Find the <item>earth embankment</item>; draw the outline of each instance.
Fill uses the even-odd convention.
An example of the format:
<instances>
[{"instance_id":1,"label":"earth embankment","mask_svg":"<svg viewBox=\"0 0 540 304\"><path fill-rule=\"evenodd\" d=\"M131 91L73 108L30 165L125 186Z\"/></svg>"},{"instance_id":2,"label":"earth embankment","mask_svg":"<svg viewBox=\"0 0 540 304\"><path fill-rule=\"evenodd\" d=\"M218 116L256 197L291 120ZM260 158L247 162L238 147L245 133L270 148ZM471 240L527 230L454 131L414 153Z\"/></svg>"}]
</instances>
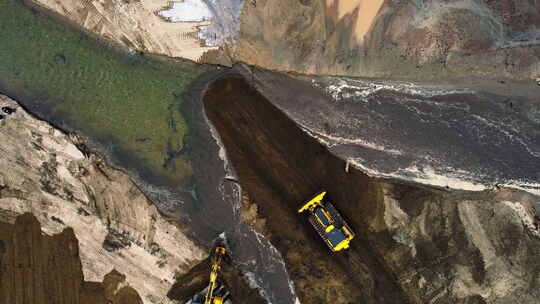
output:
<instances>
[{"instance_id":1,"label":"earth embankment","mask_svg":"<svg viewBox=\"0 0 540 304\"><path fill-rule=\"evenodd\" d=\"M252 202L258 206L259 215L267 220L264 234L282 254L299 299L301 303L425 303L432 301L439 303L504 303L518 298L524 303L533 303L538 284L534 274L538 263L539 241L523 224L528 220L518 214L532 198L520 192L505 190L490 192L450 192L418 185L369 177L329 152L326 148L299 128L297 124L251 86L249 80L231 73L212 83L204 96L204 104L207 116L218 132L243 189L247 191ZM332 201L357 234L347 252L332 254L305 218L297 213L299 206L321 188L327 190ZM285 86L281 89L289 91L294 99L294 88ZM512 280L513 285L499 285Z\"/></svg>"},{"instance_id":2,"label":"earth embankment","mask_svg":"<svg viewBox=\"0 0 540 304\"><path fill-rule=\"evenodd\" d=\"M319 143L305 135L296 125L269 103L241 77L232 76L215 82L210 87L204 99L207 115L217 129L243 186L253 200L259 207L260 214L267 219L267 235L284 257L301 303L354 303L358 299L363 299L369 303L403 303L407 301L401 289L376 255L365 237L367 229L361 218L374 209L368 205L378 200L377 182L357 171L346 173L344 162L328 153ZM296 213L298 206L307 198L321 188L328 190L336 204L346 218L350 218L358 236L348 253L332 255L306 220Z\"/></svg>"}]
</instances>

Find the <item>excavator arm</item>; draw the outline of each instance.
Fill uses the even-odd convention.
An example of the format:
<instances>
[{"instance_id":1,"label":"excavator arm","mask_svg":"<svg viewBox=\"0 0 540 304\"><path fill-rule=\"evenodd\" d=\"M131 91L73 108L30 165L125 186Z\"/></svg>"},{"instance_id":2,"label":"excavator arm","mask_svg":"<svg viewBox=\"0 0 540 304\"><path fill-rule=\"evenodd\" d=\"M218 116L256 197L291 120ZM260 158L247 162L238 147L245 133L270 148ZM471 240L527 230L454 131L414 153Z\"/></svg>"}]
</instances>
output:
<instances>
[{"instance_id":1,"label":"excavator arm","mask_svg":"<svg viewBox=\"0 0 540 304\"><path fill-rule=\"evenodd\" d=\"M213 260L211 267L210 277L210 281L206 295L204 304L222 304L224 300L220 297L215 297L214 294L215 289L216 289L219 272L221 268L221 264L226 250L224 247L217 246L215 250Z\"/></svg>"}]
</instances>

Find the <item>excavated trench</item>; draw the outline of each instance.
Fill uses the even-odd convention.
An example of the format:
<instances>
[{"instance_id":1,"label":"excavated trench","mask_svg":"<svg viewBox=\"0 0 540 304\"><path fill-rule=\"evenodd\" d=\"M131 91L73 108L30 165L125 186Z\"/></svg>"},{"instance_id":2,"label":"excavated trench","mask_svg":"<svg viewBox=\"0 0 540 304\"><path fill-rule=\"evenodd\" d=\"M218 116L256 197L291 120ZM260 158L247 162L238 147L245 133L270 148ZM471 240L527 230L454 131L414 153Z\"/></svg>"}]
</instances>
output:
<instances>
[{"instance_id":1,"label":"excavated trench","mask_svg":"<svg viewBox=\"0 0 540 304\"><path fill-rule=\"evenodd\" d=\"M397 265L390 266L380 254L393 243L388 232L373 232L368 222L384 216L383 190L385 182L372 178L352 168L346 173L344 161L331 154L325 147L307 135L291 120L268 101L238 74L228 74L210 85L204 97L206 114L218 132L243 188L258 207L259 215L267 220L265 235L282 254L301 303L406 303L410 302L393 271ZM347 252L332 254L305 218L296 212L301 203L321 189L327 190L332 201L358 235ZM415 196L438 195L433 191L402 185L393 187L400 193L407 193L409 198Z\"/></svg>"}]
</instances>

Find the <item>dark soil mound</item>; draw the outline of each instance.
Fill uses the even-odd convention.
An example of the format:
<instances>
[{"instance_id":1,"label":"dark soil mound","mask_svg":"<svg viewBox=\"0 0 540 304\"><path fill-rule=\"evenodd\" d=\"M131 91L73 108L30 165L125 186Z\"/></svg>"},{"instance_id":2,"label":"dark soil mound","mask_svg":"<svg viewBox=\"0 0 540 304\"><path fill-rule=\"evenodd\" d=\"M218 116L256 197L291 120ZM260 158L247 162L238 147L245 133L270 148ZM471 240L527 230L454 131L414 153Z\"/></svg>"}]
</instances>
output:
<instances>
[{"instance_id":1,"label":"dark soil mound","mask_svg":"<svg viewBox=\"0 0 540 304\"><path fill-rule=\"evenodd\" d=\"M207 114L219 133L242 184L252 200L259 206L260 215L268 219L268 236L284 257L301 303L357 303L361 299L366 303L407 303L402 291L373 250L366 236L369 232L363 219L377 210L378 200L377 181L356 170L345 171L345 162L330 154L323 146L300 130L297 125L272 105L240 76L230 76L212 83L204 99ZM301 203L320 189L327 189L335 205L349 221L358 236L352 243L350 250L344 253L332 254L305 218L296 213Z\"/></svg>"}]
</instances>

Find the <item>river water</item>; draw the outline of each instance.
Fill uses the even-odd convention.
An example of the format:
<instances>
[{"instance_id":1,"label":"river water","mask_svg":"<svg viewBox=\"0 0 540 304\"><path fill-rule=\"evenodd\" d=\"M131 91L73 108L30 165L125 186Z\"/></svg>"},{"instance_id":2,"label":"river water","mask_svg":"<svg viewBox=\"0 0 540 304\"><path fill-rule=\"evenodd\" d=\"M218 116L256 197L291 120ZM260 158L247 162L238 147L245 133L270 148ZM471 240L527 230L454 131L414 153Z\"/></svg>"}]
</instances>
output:
<instances>
[{"instance_id":1,"label":"river water","mask_svg":"<svg viewBox=\"0 0 540 304\"><path fill-rule=\"evenodd\" d=\"M402 179L445 188L479 191L490 189L497 185L521 189L540 196L540 121L527 110L533 105L537 107L540 100L496 95L479 89L437 85L422 85L404 82L336 77L303 77L302 81L289 79L262 71L243 71L267 97L310 135L320 141L333 153L371 176ZM286 87L295 89L294 99L289 96L291 90Z\"/></svg>"}]
</instances>

